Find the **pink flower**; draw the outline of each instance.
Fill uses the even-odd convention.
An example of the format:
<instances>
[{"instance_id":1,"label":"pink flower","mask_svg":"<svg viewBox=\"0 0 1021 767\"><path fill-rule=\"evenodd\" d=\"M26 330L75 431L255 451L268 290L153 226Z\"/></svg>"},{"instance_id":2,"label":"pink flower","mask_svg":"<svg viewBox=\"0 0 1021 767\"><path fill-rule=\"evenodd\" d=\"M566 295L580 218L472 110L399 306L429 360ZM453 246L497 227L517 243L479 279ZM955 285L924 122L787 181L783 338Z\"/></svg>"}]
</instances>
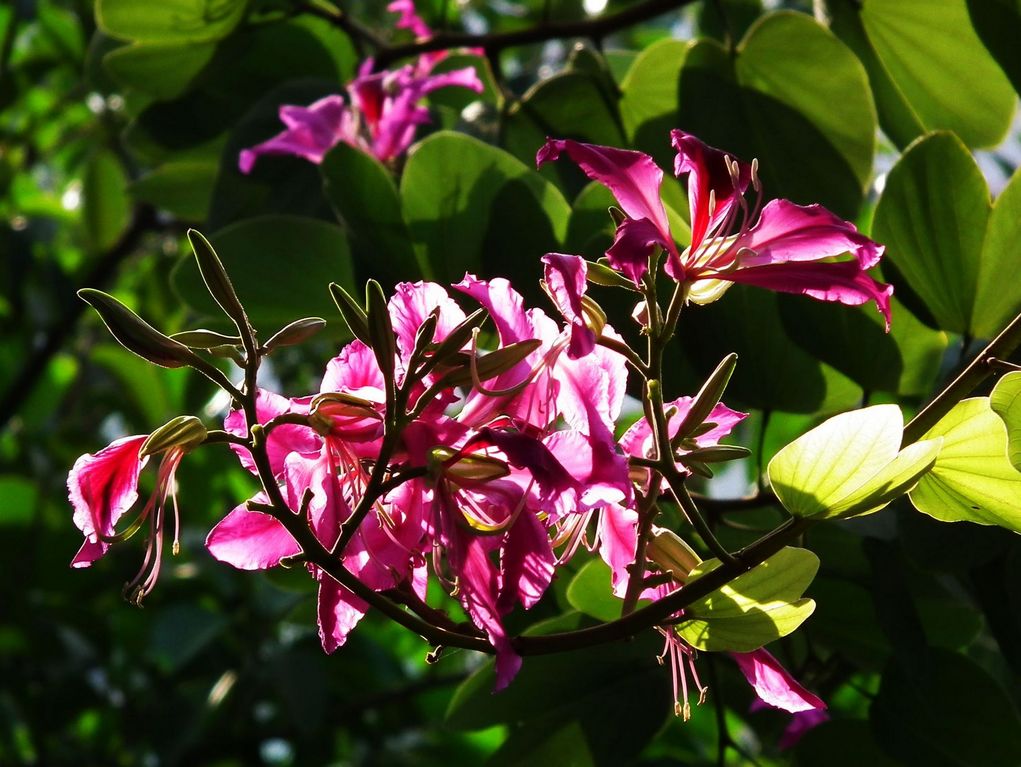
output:
<instances>
[{"instance_id":1,"label":"pink flower","mask_svg":"<svg viewBox=\"0 0 1021 767\"><path fill-rule=\"evenodd\" d=\"M434 90L446 87L463 87L480 93L484 87L471 67L434 75L409 64L397 70L373 73L371 59L364 63L358 76L347 87L347 105L341 95L329 95L307 107L292 105L281 106L279 115L287 130L262 143L242 151L239 157L239 168L244 174L250 173L260 155L293 155L319 165L330 149L343 142L372 155L382 162L387 162L404 153L412 143L418 126L428 122L429 112L418 103Z\"/></svg>"},{"instance_id":2,"label":"pink flower","mask_svg":"<svg viewBox=\"0 0 1021 767\"><path fill-rule=\"evenodd\" d=\"M874 302L889 326L891 286L878 283L864 271L878 264L884 248L859 233L854 226L818 205L800 206L785 200L772 200L758 214L758 204L751 210L744 197L749 184L760 193L755 163L747 165L677 129L670 134L676 151L675 175L687 175L692 241L682 252L674 240L660 195L662 172L649 156L639 152L586 144L569 140L548 139L537 155L538 166L567 154L590 177L612 190L625 215L606 254L611 266L638 284L648 269L650 255L658 248L666 254L665 271L673 278L688 285L688 297L697 304L715 301L733 281L850 305ZM847 260L831 260L849 253Z\"/></svg>"},{"instance_id":3,"label":"pink flower","mask_svg":"<svg viewBox=\"0 0 1021 767\"><path fill-rule=\"evenodd\" d=\"M715 406L706 419L706 423L716 424L714 427L694 439L695 446L699 448L715 446L733 430L748 414L733 410L721 403ZM652 428L646 419L642 418L630 427L620 439L620 447L629 455L644 458L654 458L656 453ZM674 439L694 400L690 397L681 397L666 404L666 408L674 411L668 422L669 438ZM678 470L683 474L688 474L690 470L678 463ZM682 446L675 453L681 455L686 453Z\"/></svg>"},{"instance_id":4,"label":"pink flower","mask_svg":"<svg viewBox=\"0 0 1021 767\"><path fill-rule=\"evenodd\" d=\"M140 451L149 436L138 435L119 439L97 453L80 456L69 473L67 483L75 523L85 536L85 541L72 561L72 567L87 567L104 555L111 544L131 536L148 520L150 527L143 564L138 574L125 587L125 595L132 603L139 604L155 585L161 568L164 530L167 524L167 498L171 498L174 523L173 554L178 551L180 522L175 491L175 474L187 450L182 446L173 446L166 450L161 459L154 491L134 521L122 533L115 530L117 523L138 499L138 482L141 471L148 461L148 456L140 457Z\"/></svg>"}]
</instances>

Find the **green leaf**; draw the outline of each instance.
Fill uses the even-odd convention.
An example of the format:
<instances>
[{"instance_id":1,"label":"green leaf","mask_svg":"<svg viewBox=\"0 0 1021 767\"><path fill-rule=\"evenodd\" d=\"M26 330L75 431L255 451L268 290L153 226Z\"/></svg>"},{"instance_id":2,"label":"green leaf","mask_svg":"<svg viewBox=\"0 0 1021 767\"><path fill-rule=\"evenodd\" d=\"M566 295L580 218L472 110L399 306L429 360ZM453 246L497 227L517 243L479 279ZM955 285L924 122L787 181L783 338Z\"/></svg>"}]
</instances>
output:
<instances>
[{"instance_id":1,"label":"green leaf","mask_svg":"<svg viewBox=\"0 0 1021 767\"><path fill-rule=\"evenodd\" d=\"M88 241L94 251L108 250L116 244L129 225L131 212L127 194L127 179L121 164L114 154L108 150L100 149L91 156L86 164L82 184L82 219Z\"/></svg>"},{"instance_id":2,"label":"green leaf","mask_svg":"<svg viewBox=\"0 0 1021 767\"><path fill-rule=\"evenodd\" d=\"M805 549L786 547L756 567L685 608L685 619L676 626L677 633L694 648L706 651L750 652L797 629L815 610L815 602L801 597L819 569L819 559L815 554ZM688 583L721 565L719 560L711 559L703 562L690 572Z\"/></svg>"},{"instance_id":3,"label":"green leaf","mask_svg":"<svg viewBox=\"0 0 1021 767\"><path fill-rule=\"evenodd\" d=\"M1021 533L1021 475L1008 460L1007 429L1003 421L991 408L989 398L982 397L962 400L926 434L923 439L942 437L943 445L933 468L910 494L910 499L917 510L943 521L968 521L985 525L996 525Z\"/></svg>"},{"instance_id":4,"label":"green leaf","mask_svg":"<svg viewBox=\"0 0 1021 767\"><path fill-rule=\"evenodd\" d=\"M679 125L716 146L748 161L757 156L766 193L804 204L819 202L846 218L855 215L862 201L863 191L870 178L875 147L876 117L865 72L857 58L841 41L807 15L784 11L766 15L753 25L732 57L721 44L703 38L689 49L681 72Z\"/></svg>"},{"instance_id":5,"label":"green leaf","mask_svg":"<svg viewBox=\"0 0 1021 767\"><path fill-rule=\"evenodd\" d=\"M201 42L218 40L226 36L236 27L243 17L247 4L246 0L162 0L158 3L147 3L136 0L97 0L96 9L97 24L103 32L117 38L146 42Z\"/></svg>"},{"instance_id":6,"label":"green leaf","mask_svg":"<svg viewBox=\"0 0 1021 767\"><path fill-rule=\"evenodd\" d=\"M1017 0L967 0L968 13L979 37L1013 84L1015 90L1021 92L1021 48L1016 44L1021 37L1021 2Z\"/></svg>"},{"instance_id":7,"label":"green leaf","mask_svg":"<svg viewBox=\"0 0 1021 767\"><path fill-rule=\"evenodd\" d=\"M1007 429L1008 451L1008 458L1015 469L1021 470L1021 372L1014 371L1003 376L997 383L990 395L990 407L1003 421Z\"/></svg>"},{"instance_id":8,"label":"green leaf","mask_svg":"<svg viewBox=\"0 0 1021 767\"><path fill-rule=\"evenodd\" d=\"M699 387L719 362L721 349L738 353L739 362L727 390L728 405L804 413L852 407L861 398L861 390L838 372L821 363L792 341L784 329L779 312L777 295L769 291L742 285L733 285L718 302L683 313L680 322L680 333L684 340L683 349L695 369L691 389Z\"/></svg>"},{"instance_id":9,"label":"green leaf","mask_svg":"<svg viewBox=\"0 0 1021 767\"><path fill-rule=\"evenodd\" d=\"M428 261L438 282L458 282L466 271L501 274L519 286L535 284L539 275L538 256L557 249L565 235L570 209L560 192L539 174L509 154L465 135L438 131L411 150L400 184L403 211L420 261Z\"/></svg>"},{"instance_id":10,"label":"green leaf","mask_svg":"<svg viewBox=\"0 0 1021 767\"><path fill-rule=\"evenodd\" d=\"M162 43L129 45L115 49L104 56L103 65L111 77L122 87L133 89L159 100L169 100L181 95L212 58L216 48L215 42L200 43L166 44Z\"/></svg>"},{"instance_id":11,"label":"green leaf","mask_svg":"<svg viewBox=\"0 0 1021 767\"><path fill-rule=\"evenodd\" d=\"M876 512L911 488L934 465L941 442L937 439L921 441L900 450L904 420L897 405L878 405L834 416L783 448L770 462L767 471L772 488L783 505L794 516L824 519L853 517Z\"/></svg>"},{"instance_id":12,"label":"green leaf","mask_svg":"<svg viewBox=\"0 0 1021 767\"><path fill-rule=\"evenodd\" d=\"M217 161L210 160L181 160L167 162L142 176L129 187L130 192L138 201L147 202L160 209L165 210L186 221L200 222L205 220L209 210L218 169Z\"/></svg>"},{"instance_id":13,"label":"green leaf","mask_svg":"<svg viewBox=\"0 0 1021 767\"><path fill-rule=\"evenodd\" d=\"M1011 698L981 666L963 655L943 650L931 650L923 654L915 668L893 662L884 673L878 695L873 703L870 715L877 740L899 763L914 767L941 765L960 767L1013 767L1021 762L1021 718Z\"/></svg>"},{"instance_id":14,"label":"green leaf","mask_svg":"<svg viewBox=\"0 0 1021 767\"><path fill-rule=\"evenodd\" d=\"M406 224L402 218L400 198L392 174L370 155L341 142L326 155L320 167L326 195L341 221L349 230L353 255L374 274L386 275L392 283L421 276L429 276L428 263L417 263Z\"/></svg>"},{"instance_id":15,"label":"green leaf","mask_svg":"<svg viewBox=\"0 0 1021 767\"><path fill-rule=\"evenodd\" d=\"M214 245L254 326L265 329L279 327L297 318L311 314L327 317L335 315L327 286L333 280L349 287L352 283L352 266L346 238L339 227L319 220L290 216L265 216L233 224L211 235L209 239ZM188 253L174 270L173 283L180 296L198 312L216 318L221 311L206 290L193 257Z\"/></svg>"},{"instance_id":16,"label":"green leaf","mask_svg":"<svg viewBox=\"0 0 1021 767\"><path fill-rule=\"evenodd\" d=\"M830 0L827 5L831 12L833 29L855 50L867 68L873 84L883 130L902 148L925 131L946 130L956 132L967 145L974 147L994 145L1002 139L1011 121L1016 97L1006 77L977 36L969 18L965 0L864 0Z\"/></svg>"},{"instance_id":17,"label":"green leaf","mask_svg":"<svg viewBox=\"0 0 1021 767\"><path fill-rule=\"evenodd\" d=\"M909 395L927 395L931 390L937 376L947 342L946 334L925 326L894 297L892 304L891 333L886 333L882 317L873 306L855 307L813 300L802 296L780 295L778 301L784 329L797 344L811 355L833 367L869 391L884 391Z\"/></svg>"},{"instance_id":18,"label":"green leaf","mask_svg":"<svg viewBox=\"0 0 1021 767\"><path fill-rule=\"evenodd\" d=\"M653 156L661 166L668 167L673 156L669 144L669 131L677 126L678 99L681 73L690 44L679 40L665 39L646 47L633 62L621 85L620 114L629 143Z\"/></svg>"},{"instance_id":19,"label":"green leaf","mask_svg":"<svg viewBox=\"0 0 1021 767\"><path fill-rule=\"evenodd\" d=\"M592 559L583 566L570 582L567 591L567 598L570 605L581 612L604 622L612 621L620 617L622 601L614 596L612 590L610 568L600 559Z\"/></svg>"},{"instance_id":20,"label":"green leaf","mask_svg":"<svg viewBox=\"0 0 1021 767\"><path fill-rule=\"evenodd\" d=\"M492 694L495 677L492 660L486 663L457 689L447 709L446 725L457 730L474 730L501 724L510 728L506 738L493 763L527 765L548 763L535 755L557 754L556 764L574 764L571 754L561 753L562 744L584 749L577 763L611 767L631 763L641 749L651 740L670 714L669 672L655 661L660 645L650 632L632 641L594 647L567 653L526 657L515 681L500 694ZM586 625L576 612L533 626L528 635L578 629Z\"/></svg>"},{"instance_id":21,"label":"green leaf","mask_svg":"<svg viewBox=\"0 0 1021 767\"><path fill-rule=\"evenodd\" d=\"M536 152L543 144L547 136L568 137L592 143L611 146L625 145L622 122L614 100L597 78L588 73L577 71L569 71L541 81L534 86L510 109L504 124L503 143L507 150L527 165L534 166ZM568 164L554 163L543 168L544 175L561 177L573 171Z\"/></svg>"},{"instance_id":22,"label":"green leaf","mask_svg":"<svg viewBox=\"0 0 1021 767\"><path fill-rule=\"evenodd\" d=\"M890 173L876 211L873 229L874 237L887 246L887 255L903 278L931 312L942 329L962 333L970 333L985 232L991 209L986 183L970 152L956 136L948 133L936 133L919 140L908 149Z\"/></svg>"},{"instance_id":23,"label":"green leaf","mask_svg":"<svg viewBox=\"0 0 1021 767\"><path fill-rule=\"evenodd\" d=\"M1021 311L1021 297L1017 291L1004 289L1004 275L1011 274L1016 268L1018 253L1018 244L1021 240L1021 172L1015 172L1009 183L996 199L989 217L979 267L971 327L972 335L982 338L993 338Z\"/></svg>"}]
</instances>

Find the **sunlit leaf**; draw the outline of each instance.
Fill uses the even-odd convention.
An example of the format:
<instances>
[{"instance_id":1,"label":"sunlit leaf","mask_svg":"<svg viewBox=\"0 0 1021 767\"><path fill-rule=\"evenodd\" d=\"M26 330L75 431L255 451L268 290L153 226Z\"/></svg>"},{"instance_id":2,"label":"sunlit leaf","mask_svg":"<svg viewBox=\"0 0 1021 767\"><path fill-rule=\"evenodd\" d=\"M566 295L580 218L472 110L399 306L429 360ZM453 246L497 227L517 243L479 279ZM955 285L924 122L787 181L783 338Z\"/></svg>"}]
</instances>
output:
<instances>
[{"instance_id":1,"label":"sunlit leaf","mask_svg":"<svg viewBox=\"0 0 1021 767\"><path fill-rule=\"evenodd\" d=\"M771 486L786 509L797 517L844 518L874 513L912 488L934 464L940 445L939 439L921 441L900 450L904 417L896 405L878 405L835 416L791 443L774 456L767 467Z\"/></svg>"},{"instance_id":2,"label":"sunlit leaf","mask_svg":"<svg viewBox=\"0 0 1021 767\"><path fill-rule=\"evenodd\" d=\"M805 549L786 547L759 565L685 608L685 619L676 625L677 632L694 648L707 651L749 652L792 632L811 615L815 608L814 600L801 598L818 570L819 560L815 554ZM691 571L689 579L694 579L720 566L720 560L710 558Z\"/></svg>"},{"instance_id":3,"label":"sunlit leaf","mask_svg":"<svg viewBox=\"0 0 1021 767\"><path fill-rule=\"evenodd\" d=\"M941 521L968 521L985 525L996 525L1021 533L1021 475L1008 460L1007 431L1003 421L991 408L989 398L982 397L962 400L926 434L922 439L942 438L943 444L933 468L910 494L911 503L919 510Z\"/></svg>"}]
</instances>

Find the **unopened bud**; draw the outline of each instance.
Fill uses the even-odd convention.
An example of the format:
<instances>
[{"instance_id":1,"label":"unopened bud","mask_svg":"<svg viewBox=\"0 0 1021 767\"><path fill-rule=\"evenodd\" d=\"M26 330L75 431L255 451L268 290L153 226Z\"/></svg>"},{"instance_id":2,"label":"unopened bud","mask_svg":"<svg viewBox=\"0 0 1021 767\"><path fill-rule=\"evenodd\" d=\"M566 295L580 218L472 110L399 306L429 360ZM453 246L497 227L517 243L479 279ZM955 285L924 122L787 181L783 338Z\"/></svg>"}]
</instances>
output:
<instances>
[{"instance_id":1,"label":"unopened bud","mask_svg":"<svg viewBox=\"0 0 1021 767\"><path fill-rule=\"evenodd\" d=\"M510 468L506 462L496 457L473 453L462 454L446 447L435 447L430 451L428 461L429 467L437 470L445 477L459 484L468 483L480 483L502 478L510 474Z\"/></svg>"},{"instance_id":2,"label":"unopened bud","mask_svg":"<svg viewBox=\"0 0 1021 767\"><path fill-rule=\"evenodd\" d=\"M367 345L371 344L369 333L366 311L343 287L336 283L330 283L329 288L331 296L341 314L349 328L353 336Z\"/></svg>"},{"instance_id":3,"label":"unopened bud","mask_svg":"<svg viewBox=\"0 0 1021 767\"><path fill-rule=\"evenodd\" d=\"M278 348L297 345L310 338L324 328L327 324L324 319L316 317L308 317L291 322L272 336L264 345L264 351L268 353Z\"/></svg>"},{"instance_id":4,"label":"unopened bud","mask_svg":"<svg viewBox=\"0 0 1021 767\"><path fill-rule=\"evenodd\" d=\"M321 435L329 434L339 422L348 423L370 419L382 422L382 417L376 408L376 404L371 401L343 392L318 394L310 403L309 420L310 425Z\"/></svg>"},{"instance_id":5,"label":"unopened bud","mask_svg":"<svg viewBox=\"0 0 1021 767\"><path fill-rule=\"evenodd\" d=\"M616 271L605 263L603 264L604 258L597 262L587 262L586 278L588 282L597 285L611 287L620 287L632 290L636 290L636 286L633 282Z\"/></svg>"},{"instance_id":6,"label":"unopened bud","mask_svg":"<svg viewBox=\"0 0 1021 767\"><path fill-rule=\"evenodd\" d=\"M95 309L114 337L119 343L130 351L152 363L169 368L176 368L202 361L186 345L172 339L154 328L115 298L99 290L86 288L78 291L78 295Z\"/></svg>"},{"instance_id":7,"label":"unopened bud","mask_svg":"<svg viewBox=\"0 0 1021 767\"><path fill-rule=\"evenodd\" d=\"M194 252L199 270L210 294L228 317L232 320L241 332L250 327L247 315L238 297L234 287L221 261L206 238L196 230L189 229L187 235Z\"/></svg>"},{"instance_id":8,"label":"unopened bud","mask_svg":"<svg viewBox=\"0 0 1021 767\"><path fill-rule=\"evenodd\" d=\"M171 334L171 339L192 348L208 349L225 345L240 345L243 340L238 336L232 336L205 329L197 329Z\"/></svg>"},{"instance_id":9,"label":"unopened bud","mask_svg":"<svg viewBox=\"0 0 1021 767\"><path fill-rule=\"evenodd\" d=\"M692 460L707 464L742 459L751 455L751 451L741 446L725 445L716 445L704 447L698 447L679 457L681 463Z\"/></svg>"},{"instance_id":10,"label":"unopened bud","mask_svg":"<svg viewBox=\"0 0 1021 767\"><path fill-rule=\"evenodd\" d=\"M541 346L542 342L538 339L531 339L512 344L484 355L475 357L474 363L470 357L463 369L450 371L443 379L443 384L448 387L463 386L473 382L472 368L473 364L479 381L486 381L510 370Z\"/></svg>"},{"instance_id":11,"label":"unopened bud","mask_svg":"<svg viewBox=\"0 0 1021 767\"><path fill-rule=\"evenodd\" d=\"M582 312L585 324L594 334L597 339L602 335L602 332L607 322L607 317L604 311L597 302L587 295L581 296Z\"/></svg>"},{"instance_id":12,"label":"unopened bud","mask_svg":"<svg viewBox=\"0 0 1021 767\"><path fill-rule=\"evenodd\" d=\"M687 437L700 425L705 422L713 410L719 403L736 366L737 356L734 352L724 358L703 385L692 402L690 408L679 426L674 439L677 443Z\"/></svg>"},{"instance_id":13,"label":"unopened bud","mask_svg":"<svg viewBox=\"0 0 1021 767\"><path fill-rule=\"evenodd\" d=\"M142 445L139 452L140 457L158 454L175 447L185 450L190 450L202 443L206 439L208 432L206 428L199 419L193 416L182 415L174 418L151 433Z\"/></svg>"},{"instance_id":14,"label":"unopened bud","mask_svg":"<svg viewBox=\"0 0 1021 767\"><path fill-rule=\"evenodd\" d=\"M646 550L647 557L658 565L663 572L667 573L677 581L681 583L685 582L688 576L702 561L690 546L672 531L667 529L654 526L651 531Z\"/></svg>"}]
</instances>

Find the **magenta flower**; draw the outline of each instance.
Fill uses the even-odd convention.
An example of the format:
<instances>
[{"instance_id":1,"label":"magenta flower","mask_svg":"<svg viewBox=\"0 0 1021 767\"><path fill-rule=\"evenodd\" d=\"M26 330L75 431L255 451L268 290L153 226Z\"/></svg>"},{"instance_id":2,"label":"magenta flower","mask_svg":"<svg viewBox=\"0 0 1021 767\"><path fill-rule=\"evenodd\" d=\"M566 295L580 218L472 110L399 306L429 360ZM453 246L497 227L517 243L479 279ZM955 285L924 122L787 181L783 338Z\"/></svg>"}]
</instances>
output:
<instances>
[{"instance_id":1,"label":"magenta flower","mask_svg":"<svg viewBox=\"0 0 1021 767\"><path fill-rule=\"evenodd\" d=\"M818 205L800 206L786 200L773 200L760 210L750 207L744 197L750 184L761 196L756 163L745 164L677 129L670 134L676 151L675 175L687 175L692 240L682 251L672 236L660 194L662 172L649 156L639 152L587 144L569 140L548 139L537 155L537 165L558 159L565 152L587 175L612 191L625 215L606 254L611 266L638 284L648 269L650 255L659 248L666 254L666 273L688 287L688 298L697 303L708 303L720 297L730 283L738 282L850 305L874 302L889 326L891 286L877 282L865 272L879 262L884 248L858 232L855 226Z\"/></svg>"},{"instance_id":2,"label":"magenta flower","mask_svg":"<svg viewBox=\"0 0 1021 767\"><path fill-rule=\"evenodd\" d=\"M716 424L712 428L694 439L695 447L702 448L718 445L719 441L729 435L735 426L746 418L748 414L733 410L721 403L715 406L706 419L706 423ZM629 455L644 458L654 458L656 453L652 428L646 419L642 418L630 427L620 439L620 447ZM669 438L674 439L694 400L690 397L681 397L666 404L668 410L672 409L673 413L668 421ZM683 464L678 464L677 468L683 474L691 473ZM676 454L683 456L687 451L678 447Z\"/></svg>"},{"instance_id":3,"label":"magenta flower","mask_svg":"<svg viewBox=\"0 0 1021 767\"><path fill-rule=\"evenodd\" d=\"M116 440L98 453L79 456L69 473L67 483L75 523L85 536L85 541L72 561L72 567L87 567L107 553L111 543L129 538L148 520L149 526L145 557L138 573L124 588L125 596L136 605L155 587L161 569L164 533L167 525L167 499L172 500L173 534L172 552L176 554L179 548L180 519L175 490L175 474L188 448L181 446L172 446L163 453L158 470L155 489L137 517L121 533L115 529L118 522L138 499L138 482L141 471L148 461L148 456L140 457L140 451L149 435L137 435Z\"/></svg>"},{"instance_id":4,"label":"magenta flower","mask_svg":"<svg viewBox=\"0 0 1021 767\"><path fill-rule=\"evenodd\" d=\"M434 90L446 87L463 87L480 93L484 87L471 67L434 75L409 64L397 70L373 73L371 59L364 63L358 76L346 87L348 104L341 95L326 96L308 107L282 105L278 114L287 129L269 140L240 152L239 167L242 173L250 173L258 157L264 155L293 155L319 165L330 149L343 142L372 155L382 162L387 162L404 153L412 143L418 126L428 122L429 112L418 103Z\"/></svg>"},{"instance_id":5,"label":"magenta flower","mask_svg":"<svg viewBox=\"0 0 1021 767\"><path fill-rule=\"evenodd\" d=\"M72 567L87 567L104 555L109 548L110 540L116 536L116 525L120 519L137 501L139 476L149 457L139 458L139 452L148 435L137 435L116 440L96 454L87 454L78 458L69 473L67 484L70 499L74 512L74 522L84 535L86 540L72 562Z\"/></svg>"}]
</instances>

